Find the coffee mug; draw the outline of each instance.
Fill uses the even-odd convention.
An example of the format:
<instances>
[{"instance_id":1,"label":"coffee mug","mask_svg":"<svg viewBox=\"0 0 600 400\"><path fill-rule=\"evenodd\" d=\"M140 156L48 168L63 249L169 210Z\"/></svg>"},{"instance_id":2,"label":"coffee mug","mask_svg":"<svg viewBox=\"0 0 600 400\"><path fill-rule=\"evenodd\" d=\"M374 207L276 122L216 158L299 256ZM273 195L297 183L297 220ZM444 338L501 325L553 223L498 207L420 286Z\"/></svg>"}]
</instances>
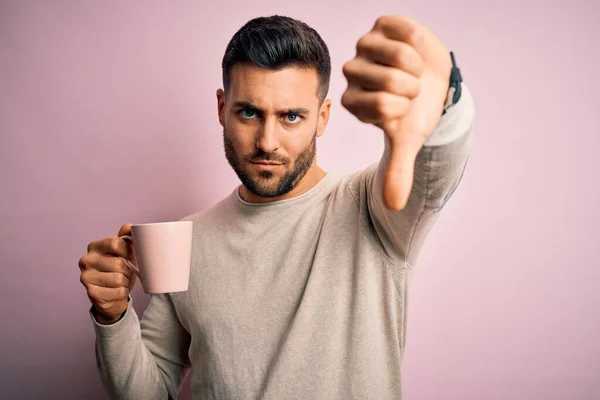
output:
<instances>
[{"instance_id":1,"label":"coffee mug","mask_svg":"<svg viewBox=\"0 0 600 400\"><path fill-rule=\"evenodd\" d=\"M192 247L193 221L175 221L173 222L161 222L132 225L132 235L120 237L133 245L138 263L138 268L128 260L121 257L129 268L133 270L140 279L145 293L150 294L188 291Z\"/></svg>"}]
</instances>

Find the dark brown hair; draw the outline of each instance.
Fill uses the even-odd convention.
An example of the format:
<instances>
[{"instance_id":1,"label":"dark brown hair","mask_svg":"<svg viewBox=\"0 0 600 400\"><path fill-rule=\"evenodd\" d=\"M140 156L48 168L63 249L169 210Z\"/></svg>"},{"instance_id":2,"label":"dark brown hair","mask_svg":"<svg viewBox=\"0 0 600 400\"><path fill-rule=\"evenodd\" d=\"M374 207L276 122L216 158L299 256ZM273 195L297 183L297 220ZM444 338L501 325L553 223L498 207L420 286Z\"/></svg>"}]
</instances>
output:
<instances>
[{"instance_id":1,"label":"dark brown hair","mask_svg":"<svg viewBox=\"0 0 600 400\"><path fill-rule=\"evenodd\" d=\"M322 101L326 98L329 88L331 69L331 63L328 48L319 34L312 28L303 22L289 17L275 15L268 17L260 17L250 20L236 32L228 44L222 61L223 83L225 90L229 89L232 67L239 63L250 63L266 69L281 69L292 66L297 66L303 68L314 68L317 72L319 79L318 97Z\"/></svg>"}]
</instances>

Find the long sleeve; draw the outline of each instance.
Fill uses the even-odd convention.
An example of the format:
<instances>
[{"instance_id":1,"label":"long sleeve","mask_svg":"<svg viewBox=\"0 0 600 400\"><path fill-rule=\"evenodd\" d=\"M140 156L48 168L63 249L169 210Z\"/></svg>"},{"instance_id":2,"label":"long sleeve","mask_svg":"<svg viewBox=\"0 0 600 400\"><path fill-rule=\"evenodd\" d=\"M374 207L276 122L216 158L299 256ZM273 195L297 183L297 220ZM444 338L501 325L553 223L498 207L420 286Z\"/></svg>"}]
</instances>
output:
<instances>
[{"instance_id":1,"label":"long sleeve","mask_svg":"<svg viewBox=\"0 0 600 400\"><path fill-rule=\"evenodd\" d=\"M438 125L417 156L415 167L413 187L406 207L400 211L391 211L385 207L382 195L383 181L389 158L389 144L386 140L385 150L380 161L368 170L365 182L367 191L368 205L370 217L384 251L389 257L402 263L414 264L425 240L441 210L452 195L460 182L470 153L475 115L474 101L468 88L463 84L461 99L445 113Z\"/></svg>"},{"instance_id":2,"label":"long sleeve","mask_svg":"<svg viewBox=\"0 0 600 400\"><path fill-rule=\"evenodd\" d=\"M150 302L140 323L130 299L127 311L121 320L111 325L100 325L90 311L96 334L96 353L97 363L104 387L111 399L151 400L156 399L175 399L190 364L187 354L190 343L190 335L180 324L171 299L167 294L151 295Z\"/></svg>"}]
</instances>

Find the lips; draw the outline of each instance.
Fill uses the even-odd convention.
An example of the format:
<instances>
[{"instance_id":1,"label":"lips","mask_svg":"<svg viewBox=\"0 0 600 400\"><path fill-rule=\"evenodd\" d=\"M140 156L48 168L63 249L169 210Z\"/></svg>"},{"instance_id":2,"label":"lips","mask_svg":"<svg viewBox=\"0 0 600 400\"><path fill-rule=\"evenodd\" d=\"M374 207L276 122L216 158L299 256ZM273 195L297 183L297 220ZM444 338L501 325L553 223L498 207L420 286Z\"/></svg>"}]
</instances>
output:
<instances>
[{"instance_id":1,"label":"lips","mask_svg":"<svg viewBox=\"0 0 600 400\"><path fill-rule=\"evenodd\" d=\"M278 166L283 165L282 163L267 161L250 161L252 164L268 166Z\"/></svg>"}]
</instances>

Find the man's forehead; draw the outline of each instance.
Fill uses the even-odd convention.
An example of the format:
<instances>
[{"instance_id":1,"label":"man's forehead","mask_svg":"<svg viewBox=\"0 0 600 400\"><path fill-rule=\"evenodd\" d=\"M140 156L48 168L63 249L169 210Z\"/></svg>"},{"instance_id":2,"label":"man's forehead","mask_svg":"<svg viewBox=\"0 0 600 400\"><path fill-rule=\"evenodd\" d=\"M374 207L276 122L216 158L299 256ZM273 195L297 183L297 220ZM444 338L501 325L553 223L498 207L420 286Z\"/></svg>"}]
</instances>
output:
<instances>
[{"instance_id":1,"label":"man's forehead","mask_svg":"<svg viewBox=\"0 0 600 400\"><path fill-rule=\"evenodd\" d=\"M276 70L263 68L249 64L236 64L232 70L229 90L235 102L247 102L262 108L292 108L301 106L305 107L311 103L318 101L318 90L319 80L316 70L292 66Z\"/></svg>"}]
</instances>

